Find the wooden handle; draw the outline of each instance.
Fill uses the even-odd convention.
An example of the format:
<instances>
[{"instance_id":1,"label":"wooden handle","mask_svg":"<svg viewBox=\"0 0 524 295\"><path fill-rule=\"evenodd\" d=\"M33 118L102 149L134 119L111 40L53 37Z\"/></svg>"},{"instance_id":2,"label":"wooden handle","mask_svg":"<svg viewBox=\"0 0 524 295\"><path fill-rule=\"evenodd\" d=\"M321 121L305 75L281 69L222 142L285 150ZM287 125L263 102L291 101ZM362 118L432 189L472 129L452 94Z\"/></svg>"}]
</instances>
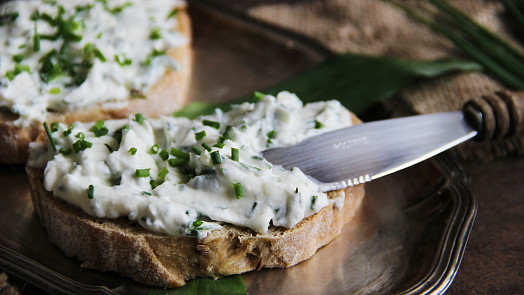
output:
<instances>
[{"instance_id":1,"label":"wooden handle","mask_svg":"<svg viewBox=\"0 0 524 295\"><path fill-rule=\"evenodd\" d=\"M479 133L475 138L478 141L490 140L513 136L524 131L524 92L519 92L501 91L493 94L473 98L465 103L463 110L466 119L471 125L477 129Z\"/></svg>"}]
</instances>

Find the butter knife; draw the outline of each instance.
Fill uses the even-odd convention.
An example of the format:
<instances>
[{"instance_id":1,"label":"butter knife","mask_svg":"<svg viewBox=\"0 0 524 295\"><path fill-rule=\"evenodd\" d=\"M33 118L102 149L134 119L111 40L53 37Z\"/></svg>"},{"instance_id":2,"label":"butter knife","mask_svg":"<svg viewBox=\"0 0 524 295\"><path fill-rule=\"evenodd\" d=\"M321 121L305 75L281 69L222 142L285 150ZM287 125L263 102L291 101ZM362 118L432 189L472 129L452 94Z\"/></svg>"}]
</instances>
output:
<instances>
[{"instance_id":1,"label":"butter knife","mask_svg":"<svg viewBox=\"0 0 524 295\"><path fill-rule=\"evenodd\" d=\"M337 130L307 139L295 145L264 150L262 154L269 162L282 166L287 169L298 167L305 173L318 181L323 191L335 190L367 182L395 172L420 162L472 138L479 140L492 140L514 135L524 130L524 99L511 92L503 91L469 100L460 111L456 111L414 116L365 123Z\"/></svg>"}]
</instances>

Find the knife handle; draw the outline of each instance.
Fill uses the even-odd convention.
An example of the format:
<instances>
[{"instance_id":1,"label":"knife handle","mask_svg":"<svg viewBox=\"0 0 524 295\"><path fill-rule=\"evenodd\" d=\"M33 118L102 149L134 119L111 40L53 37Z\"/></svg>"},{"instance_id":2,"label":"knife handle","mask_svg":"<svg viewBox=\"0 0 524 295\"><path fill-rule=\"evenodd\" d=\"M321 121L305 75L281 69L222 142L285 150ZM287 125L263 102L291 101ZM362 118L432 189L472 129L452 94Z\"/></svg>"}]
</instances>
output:
<instances>
[{"instance_id":1,"label":"knife handle","mask_svg":"<svg viewBox=\"0 0 524 295\"><path fill-rule=\"evenodd\" d=\"M508 91L500 91L493 94L473 98L466 102L463 107L463 111L466 121L474 127L479 132L474 140L481 141L494 140L512 136L521 133L524 129L524 98L516 93Z\"/></svg>"}]
</instances>

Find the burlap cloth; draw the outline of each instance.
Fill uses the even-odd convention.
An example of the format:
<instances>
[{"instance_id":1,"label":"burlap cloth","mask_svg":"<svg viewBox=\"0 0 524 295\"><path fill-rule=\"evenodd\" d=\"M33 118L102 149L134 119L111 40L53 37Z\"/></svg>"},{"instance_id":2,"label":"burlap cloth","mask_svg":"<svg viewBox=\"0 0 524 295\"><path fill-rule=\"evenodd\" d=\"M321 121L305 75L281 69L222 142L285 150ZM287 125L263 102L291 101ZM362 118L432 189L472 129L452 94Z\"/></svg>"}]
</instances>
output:
<instances>
[{"instance_id":1,"label":"burlap cloth","mask_svg":"<svg viewBox=\"0 0 524 295\"><path fill-rule=\"evenodd\" d=\"M429 59L445 57L460 57L460 53L445 39L406 17L403 13L386 3L376 0L298 0L294 1L232 0L214 0L219 3L240 11L253 17L304 35L337 52L351 52L414 59ZM408 103L416 113L426 113L459 109L464 102L470 98L505 88L500 84L483 73L462 73L425 81L419 81L399 94L400 98ZM495 158L524 154L524 136L522 135L492 143L484 143L468 142L453 150L456 155L465 160L481 160L488 161ZM503 7L497 1L471 0L452 0L451 2L468 13L481 24L499 33L510 37L502 17ZM0 273L0 294L41 294L39 290L13 277L9 278L4 273ZM418 1L405 1L413 6Z\"/></svg>"},{"instance_id":2,"label":"burlap cloth","mask_svg":"<svg viewBox=\"0 0 524 295\"><path fill-rule=\"evenodd\" d=\"M405 14L389 4L379 0L316 0L306 1L216 0L216 2L228 5L253 17L309 37L336 52L349 52L413 59L430 59L448 57L461 57L459 51L446 39L408 18ZM416 83L398 95L417 113L428 113L460 109L464 102L473 97L491 93L504 88L501 84L482 73L463 73ZM479 160L488 161L499 157L524 155L524 136L522 135L492 143L467 142L452 151L463 160ZM455 0L450 2L468 13L481 24L504 36L511 38L502 17L503 6L495 1L471 0ZM403 1L410 5L420 5L419 1Z\"/></svg>"}]
</instances>

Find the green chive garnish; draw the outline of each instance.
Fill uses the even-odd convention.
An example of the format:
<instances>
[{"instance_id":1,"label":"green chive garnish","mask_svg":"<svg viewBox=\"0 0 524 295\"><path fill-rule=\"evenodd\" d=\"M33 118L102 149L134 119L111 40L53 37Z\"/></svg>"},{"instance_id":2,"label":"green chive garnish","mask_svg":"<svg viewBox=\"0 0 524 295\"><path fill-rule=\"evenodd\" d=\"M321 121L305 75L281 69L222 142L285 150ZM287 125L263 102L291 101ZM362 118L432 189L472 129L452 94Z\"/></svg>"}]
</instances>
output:
<instances>
[{"instance_id":1,"label":"green chive garnish","mask_svg":"<svg viewBox=\"0 0 524 295\"><path fill-rule=\"evenodd\" d=\"M316 129L320 129L324 127L324 126L320 121L316 120L314 122L314 128Z\"/></svg>"},{"instance_id":2,"label":"green chive garnish","mask_svg":"<svg viewBox=\"0 0 524 295\"><path fill-rule=\"evenodd\" d=\"M142 124L144 122L144 118L142 114L141 113L137 113L136 115L135 113L135 117L134 121L139 122L137 123Z\"/></svg>"},{"instance_id":3,"label":"green chive garnish","mask_svg":"<svg viewBox=\"0 0 524 295\"><path fill-rule=\"evenodd\" d=\"M60 153L64 155L68 155L73 151L69 148L65 147L61 147L59 150L59 154Z\"/></svg>"},{"instance_id":4,"label":"green chive garnish","mask_svg":"<svg viewBox=\"0 0 524 295\"><path fill-rule=\"evenodd\" d=\"M218 142L212 146L215 147L220 148L220 149L224 147L225 145L224 143L219 141L220 142Z\"/></svg>"},{"instance_id":5,"label":"green chive garnish","mask_svg":"<svg viewBox=\"0 0 524 295\"><path fill-rule=\"evenodd\" d=\"M92 126L91 130L97 138L107 134L108 133L108 129L104 126L104 122L103 120L99 120Z\"/></svg>"},{"instance_id":6,"label":"green chive garnish","mask_svg":"<svg viewBox=\"0 0 524 295\"><path fill-rule=\"evenodd\" d=\"M73 150L76 154L77 153L86 149L92 147L92 143L83 139L80 139L74 143L73 144Z\"/></svg>"},{"instance_id":7,"label":"green chive garnish","mask_svg":"<svg viewBox=\"0 0 524 295\"><path fill-rule=\"evenodd\" d=\"M117 63L121 66L130 66L132 64L132 60L124 56L126 55L117 55L115 54L114 58Z\"/></svg>"},{"instance_id":8,"label":"green chive garnish","mask_svg":"<svg viewBox=\"0 0 524 295\"><path fill-rule=\"evenodd\" d=\"M158 144L154 144L150 149L150 153L153 154L154 154L158 153L159 149L159 145Z\"/></svg>"},{"instance_id":9,"label":"green chive garnish","mask_svg":"<svg viewBox=\"0 0 524 295\"><path fill-rule=\"evenodd\" d=\"M158 173L157 175L159 177L157 178L164 179L165 177L168 173L169 172L167 168L165 167L163 167Z\"/></svg>"},{"instance_id":10,"label":"green chive garnish","mask_svg":"<svg viewBox=\"0 0 524 295\"><path fill-rule=\"evenodd\" d=\"M235 148L231 148L231 158L234 162L235 161L239 162L239 149Z\"/></svg>"},{"instance_id":11,"label":"green chive garnish","mask_svg":"<svg viewBox=\"0 0 524 295\"><path fill-rule=\"evenodd\" d=\"M161 38L160 29L161 28L154 28L151 32L149 36L149 38L153 40L157 40Z\"/></svg>"},{"instance_id":12,"label":"green chive garnish","mask_svg":"<svg viewBox=\"0 0 524 295\"><path fill-rule=\"evenodd\" d=\"M156 182L153 178L152 180L151 178L150 183L152 190L154 190L158 185L157 180Z\"/></svg>"},{"instance_id":13,"label":"green chive garnish","mask_svg":"<svg viewBox=\"0 0 524 295\"><path fill-rule=\"evenodd\" d=\"M14 55L12 58L12 60L16 62L17 63L19 63L24 60L24 55L22 54L16 54L18 55Z\"/></svg>"},{"instance_id":14,"label":"green chive garnish","mask_svg":"<svg viewBox=\"0 0 524 295\"><path fill-rule=\"evenodd\" d=\"M193 226L196 227L198 227L202 225L203 223L203 221L201 220L196 220L193 222Z\"/></svg>"},{"instance_id":15,"label":"green chive garnish","mask_svg":"<svg viewBox=\"0 0 524 295\"><path fill-rule=\"evenodd\" d=\"M159 154L160 158L164 161L165 161L169 158L169 154L167 150L164 149L160 151Z\"/></svg>"},{"instance_id":16,"label":"green chive garnish","mask_svg":"<svg viewBox=\"0 0 524 295\"><path fill-rule=\"evenodd\" d=\"M88 197L89 199L93 199L94 197L94 185L89 185L88 190Z\"/></svg>"},{"instance_id":17,"label":"green chive garnish","mask_svg":"<svg viewBox=\"0 0 524 295\"><path fill-rule=\"evenodd\" d=\"M191 149L195 154L200 155L201 155L202 151L202 150L195 146L194 145Z\"/></svg>"},{"instance_id":18,"label":"green chive garnish","mask_svg":"<svg viewBox=\"0 0 524 295\"><path fill-rule=\"evenodd\" d=\"M57 151L57 149L56 144L51 132L47 123L48 122L44 122L43 125L46 132L49 140L53 149L53 151Z\"/></svg>"},{"instance_id":19,"label":"green chive garnish","mask_svg":"<svg viewBox=\"0 0 524 295\"><path fill-rule=\"evenodd\" d=\"M114 151L113 148L108 144L106 143L104 144L110 153L112 153Z\"/></svg>"},{"instance_id":20,"label":"green chive garnish","mask_svg":"<svg viewBox=\"0 0 524 295\"><path fill-rule=\"evenodd\" d=\"M135 155L137 151L137 149L135 147L131 147L128 151L131 155Z\"/></svg>"},{"instance_id":21,"label":"green chive garnish","mask_svg":"<svg viewBox=\"0 0 524 295\"><path fill-rule=\"evenodd\" d=\"M152 196L152 193L146 191L142 191L142 195Z\"/></svg>"},{"instance_id":22,"label":"green chive garnish","mask_svg":"<svg viewBox=\"0 0 524 295\"><path fill-rule=\"evenodd\" d=\"M72 132L72 131L74 128L75 127L73 123L71 123L68 127L68 129L63 132L64 137L65 136L69 136Z\"/></svg>"},{"instance_id":23,"label":"green chive garnish","mask_svg":"<svg viewBox=\"0 0 524 295\"><path fill-rule=\"evenodd\" d=\"M52 122L50 125L50 129L53 133L59 130L59 126L57 122Z\"/></svg>"},{"instance_id":24,"label":"green chive garnish","mask_svg":"<svg viewBox=\"0 0 524 295\"><path fill-rule=\"evenodd\" d=\"M172 158L167 160L168 164L172 167L177 167L185 165L187 162L187 160L182 158Z\"/></svg>"},{"instance_id":25,"label":"green chive garnish","mask_svg":"<svg viewBox=\"0 0 524 295\"><path fill-rule=\"evenodd\" d=\"M242 199L240 198L244 197L244 191L242 186L241 183L233 183L233 187L234 189L235 195L237 199Z\"/></svg>"},{"instance_id":26,"label":"green chive garnish","mask_svg":"<svg viewBox=\"0 0 524 295\"><path fill-rule=\"evenodd\" d=\"M205 130L202 130L202 131L195 133L195 138L197 141L200 140L206 136L206 134Z\"/></svg>"},{"instance_id":27,"label":"green chive garnish","mask_svg":"<svg viewBox=\"0 0 524 295\"><path fill-rule=\"evenodd\" d=\"M312 197L310 209L311 208L312 210L317 200L318 196L316 196L316 195Z\"/></svg>"},{"instance_id":28,"label":"green chive garnish","mask_svg":"<svg viewBox=\"0 0 524 295\"><path fill-rule=\"evenodd\" d=\"M277 132L274 130L272 130L266 134L269 139L273 139L277 136Z\"/></svg>"},{"instance_id":29,"label":"green chive garnish","mask_svg":"<svg viewBox=\"0 0 524 295\"><path fill-rule=\"evenodd\" d=\"M175 9L172 9L169 14L168 13L167 19L169 19L178 15L179 11L176 7Z\"/></svg>"},{"instance_id":30,"label":"green chive garnish","mask_svg":"<svg viewBox=\"0 0 524 295\"><path fill-rule=\"evenodd\" d=\"M189 159L189 153L187 153L175 148L171 148L170 153L172 155L178 158L187 159L185 160Z\"/></svg>"},{"instance_id":31,"label":"green chive garnish","mask_svg":"<svg viewBox=\"0 0 524 295\"><path fill-rule=\"evenodd\" d=\"M34 26L33 41L33 48L34 52L36 52L40 51L40 36L37 32L37 26L35 22Z\"/></svg>"},{"instance_id":32,"label":"green chive garnish","mask_svg":"<svg viewBox=\"0 0 524 295\"><path fill-rule=\"evenodd\" d=\"M213 151L215 152L211 152L210 154L213 164L220 164L222 161L221 156L219 152L220 151Z\"/></svg>"},{"instance_id":33,"label":"green chive garnish","mask_svg":"<svg viewBox=\"0 0 524 295\"><path fill-rule=\"evenodd\" d=\"M136 177L149 177L150 175L150 168L145 168L147 169L136 169L135 174Z\"/></svg>"},{"instance_id":34,"label":"green chive garnish","mask_svg":"<svg viewBox=\"0 0 524 295\"><path fill-rule=\"evenodd\" d=\"M220 127L220 123L218 122L205 119L205 120L202 121L203 125L208 126L209 126L215 129L219 129Z\"/></svg>"},{"instance_id":35,"label":"green chive garnish","mask_svg":"<svg viewBox=\"0 0 524 295\"><path fill-rule=\"evenodd\" d=\"M261 101L267 94L262 93L262 92L255 91L253 97L254 95L254 97L257 101Z\"/></svg>"},{"instance_id":36,"label":"green chive garnish","mask_svg":"<svg viewBox=\"0 0 524 295\"><path fill-rule=\"evenodd\" d=\"M52 87L54 88L50 88L49 92L50 94L54 94L55 95L60 93L61 92L60 88L56 87Z\"/></svg>"},{"instance_id":37,"label":"green chive garnish","mask_svg":"<svg viewBox=\"0 0 524 295\"><path fill-rule=\"evenodd\" d=\"M212 148L206 143L202 143L202 147L204 147L207 151L211 152L212 150Z\"/></svg>"},{"instance_id":38,"label":"green chive garnish","mask_svg":"<svg viewBox=\"0 0 524 295\"><path fill-rule=\"evenodd\" d=\"M81 139L79 140L84 140L85 138L85 137L84 133L80 132L76 134L75 137Z\"/></svg>"}]
</instances>

